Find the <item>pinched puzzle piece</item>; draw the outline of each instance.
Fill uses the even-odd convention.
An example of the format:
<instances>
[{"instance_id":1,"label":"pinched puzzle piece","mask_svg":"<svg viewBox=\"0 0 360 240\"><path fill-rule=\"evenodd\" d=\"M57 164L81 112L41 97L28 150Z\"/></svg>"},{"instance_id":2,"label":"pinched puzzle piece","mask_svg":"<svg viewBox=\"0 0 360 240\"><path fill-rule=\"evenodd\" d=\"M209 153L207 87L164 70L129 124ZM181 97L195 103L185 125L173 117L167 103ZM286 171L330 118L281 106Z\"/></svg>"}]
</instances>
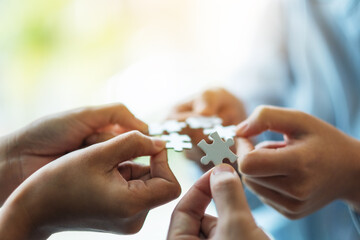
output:
<instances>
[{"instance_id":1,"label":"pinched puzzle piece","mask_svg":"<svg viewBox=\"0 0 360 240\"><path fill-rule=\"evenodd\" d=\"M210 144L207 143L204 139L199 142L198 145L206 154L207 155L201 158L201 163L205 165L206 165L211 161L215 164L213 165L218 165L222 163L224 159L228 159L231 163L233 163L237 160L237 156L230 150L230 146L234 145L234 141L231 137L224 142L216 131L209 135L209 138L214 141Z\"/></svg>"},{"instance_id":2,"label":"pinched puzzle piece","mask_svg":"<svg viewBox=\"0 0 360 240\"><path fill-rule=\"evenodd\" d=\"M208 129L204 129L204 134L207 135L212 134L210 133L216 132L219 134L220 138L226 139L225 140L234 138L236 134L236 127L235 125L227 126L218 125L213 128Z\"/></svg>"},{"instance_id":3,"label":"pinched puzzle piece","mask_svg":"<svg viewBox=\"0 0 360 240\"><path fill-rule=\"evenodd\" d=\"M161 140L162 139L165 141L167 141L166 146L166 148L171 148L175 150L176 151L182 151L185 149L191 149L192 147L192 145L190 137L187 135L181 135L177 133L172 133L169 135L165 135L161 136Z\"/></svg>"},{"instance_id":4,"label":"pinched puzzle piece","mask_svg":"<svg viewBox=\"0 0 360 240\"><path fill-rule=\"evenodd\" d=\"M200 117L190 117L186 119L186 123L193 129L198 129L202 128L206 129L207 128L211 128L217 125L223 124L222 123L222 119L214 116L210 117L198 116Z\"/></svg>"},{"instance_id":5,"label":"pinched puzzle piece","mask_svg":"<svg viewBox=\"0 0 360 240\"><path fill-rule=\"evenodd\" d=\"M186 127L186 123L184 122L179 122L175 120L168 120L161 124L158 123L152 124L149 126L149 134L152 135L160 135L164 133L165 132L171 133L175 132L179 132L184 128Z\"/></svg>"}]
</instances>

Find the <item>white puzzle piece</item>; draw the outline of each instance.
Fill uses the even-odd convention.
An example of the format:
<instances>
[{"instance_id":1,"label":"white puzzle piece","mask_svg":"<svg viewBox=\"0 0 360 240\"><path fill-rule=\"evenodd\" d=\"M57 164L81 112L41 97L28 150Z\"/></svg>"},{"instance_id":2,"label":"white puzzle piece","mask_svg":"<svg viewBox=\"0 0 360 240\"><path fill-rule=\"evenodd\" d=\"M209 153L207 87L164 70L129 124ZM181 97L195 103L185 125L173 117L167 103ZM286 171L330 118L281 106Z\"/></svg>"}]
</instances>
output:
<instances>
[{"instance_id":1,"label":"white puzzle piece","mask_svg":"<svg viewBox=\"0 0 360 240\"><path fill-rule=\"evenodd\" d=\"M202 128L206 129L207 128L211 128L217 125L221 125L222 123L222 119L214 116L212 117L204 117L200 116L202 117L190 117L186 119L186 123L193 129L198 129Z\"/></svg>"},{"instance_id":2,"label":"white puzzle piece","mask_svg":"<svg viewBox=\"0 0 360 240\"><path fill-rule=\"evenodd\" d=\"M214 132L216 132L219 134L220 138L222 138L225 140L234 138L236 134L236 127L235 125L227 126L218 125L213 128L208 129L204 129L204 131L203 131L205 135L208 135Z\"/></svg>"},{"instance_id":3,"label":"white puzzle piece","mask_svg":"<svg viewBox=\"0 0 360 240\"><path fill-rule=\"evenodd\" d=\"M172 133L169 135L165 135L161 136L161 140L162 139L165 141L167 141L166 146L167 149L171 148L172 149L179 152L184 150L185 149L191 149L192 147L192 145L190 137L187 135L181 135L177 133Z\"/></svg>"},{"instance_id":4,"label":"white puzzle piece","mask_svg":"<svg viewBox=\"0 0 360 240\"><path fill-rule=\"evenodd\" d=\"M181 122L174 120L168 120L161 124L157 123L149 125L149 134L152 135L160 135L164 133L165 132L171 133L176 132L181 132L182 129L186 127L186 123L185 122Z\"/></svg>"},{"instance_id":5,"label":"white puzzle piece","mask_svg":"<svg viewBox=\"0 0 360 240\"><path fill-rule=\"evenodd\" d=\"M237 160L237 156L230 150L230 146L234 145L234 141L231 137L225 141L222 140L217 132L213 132L209 137L209 138L214 141L210 144L209 144L203 139L196 145L199 146L203 151L207 155L201 158L201 163L205 165L206 165L211 161L215 164L213 165L218 165L222 163L224 159L228 159L231 163L233 163Z\"/></svg>"}]
</instances>

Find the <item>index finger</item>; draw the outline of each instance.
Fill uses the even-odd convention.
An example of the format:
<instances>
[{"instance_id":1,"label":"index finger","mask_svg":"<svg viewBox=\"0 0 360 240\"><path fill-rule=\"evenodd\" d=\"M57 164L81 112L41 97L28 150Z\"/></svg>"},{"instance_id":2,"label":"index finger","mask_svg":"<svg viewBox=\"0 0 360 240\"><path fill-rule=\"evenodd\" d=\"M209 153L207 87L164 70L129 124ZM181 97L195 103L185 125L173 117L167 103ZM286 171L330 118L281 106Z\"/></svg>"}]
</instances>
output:
<instances>
[{"instance_id":1,"label":"index finger","mask_svg":"<svg viewBox=\"0 0 360 240\"><path fill-rule=\"evenodd\" d=\"M171 170L168 164L167 152L168 151L164 150L151 158L150 163L150 174L151 178L145 181L145 189L139 193L143 202L139 204L145 208L150 209L160 205L168 202L178 197L181 192L181 188L175 176ZM130 181L129 184L133 184Z\"/></svg>"},{"instance_id":2,"label":"index finger","mask_svg":"<svg viewBox=\"0 0 360 240\"><path fill-rule=\"evenodd\" d=\"M211 200L210 182L209 178L210 178L211 171L208 171L196 182L179 202L173 212L172 215L167 239L173 239L180 238L184 236L198 236L201 228L201 223L205 213L205 211Z\"/></svg>"},{"instance_id":3,"label":"index finger","mask_svg":"<svg viewBox=\"0 0 360 240\"><path fill-rule=\"evenodd\" d=\"M129 111L125 105L121 104L112 104L103 106L95 107L89 107L76 110L76 115L78 116L80 121L84 122L86 125L95 130L105 127L109 125L113 125L117 124L129 130L137 130L143 133L148 133L148 126L142 121L137 118Z\"/></svg>"},{"instance_id":4,"label":"index finger","mask_svg":"<svg viewBox=\"0 0 360 240\"><path fill-rule=\"evenodd\" d=\"M286 146L286 147L274 149L270 148L262 148L253 150L246 154L238 158L238 162L239 170L242 174L246 176L259 177L282 176L288 175L297 165L293 163L298 159L298 157L292 146Z\"/></svg>"}]
</instances>

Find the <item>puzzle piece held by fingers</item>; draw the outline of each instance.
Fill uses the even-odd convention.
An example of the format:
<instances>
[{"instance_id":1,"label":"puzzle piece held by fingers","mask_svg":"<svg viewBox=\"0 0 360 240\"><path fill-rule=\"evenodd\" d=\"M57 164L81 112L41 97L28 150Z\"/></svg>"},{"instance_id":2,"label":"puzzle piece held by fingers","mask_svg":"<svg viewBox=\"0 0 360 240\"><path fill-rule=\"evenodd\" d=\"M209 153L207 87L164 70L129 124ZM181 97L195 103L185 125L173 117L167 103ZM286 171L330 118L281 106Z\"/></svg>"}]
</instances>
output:
<instances>
[{"instance_id":1,"label":"puzzle piece held by fingers","mask_svg":"<svg viewBox=\"0 0 360 240\"><path fill-rule=\"evenodd\" d=\"M211 161L215 164L213 165L218 165L222 163L224 159L228 159L231 163L233 163L237 160L237 156L229 149L233 144L234 146L234 140L231 138L226 139L226 141L223 141L217 132L212 132L209 137L209 138L214 141L210 144L209 144L203 139L197 144L203 151L207 155L201 158L201 163L205 165L206 165Z\"/></svg>"},{"instance_id":2,"label":"puzzle piece held by fingers","mask_svg":"<svg viewBox=\"0 0 360 240\"><path fill-rule=\"evenodd\" d=\"M183 151L185 149L191 149L192 147L192 145L190 137L187 135L181 135L177 133L172 133L169 135L165 135L161 136L161 140L162 139L165 141L167 141L166 146L167 149L171 148L179 152Z\"/></svg>"},{"instance_id":3,"label":"puzzle piece held by fingers","mask_svg":"<svg viewBox=\"0 0 360 240\"><path fill-rule=\"evenodd\" d=\"M186 123L185 122L181 122L174 120L168 120L161 124L158 123L152 124L149 126L149 134L152 135L160 135L164 133L164 132L171 133L175 132L179 132L184 128L186 127Z\"/></svg>"},{"instance_id":4,"label":"puzzle piece held by fingers","mask_svg":"<svg viewBox=\"0 0 360 240\"><path fill-rule=\"evenodd\" d=\"M222 123L222 119L214 116L210 117L198 116L200 117L190 117L186 119L186 123L193 129L197 129L204 128L204 129L211 128L217 125L221 125Z\"/></svg>"},{"instance_id":5,"label":"puzzle piece held by fingers","mask_svg":"<svg viewBox=\"0 0 360 240\"><path fill-rule=\"evenodd\" d=\"M209 129L204 129L204 131L203 131L205 135L208 135L214 132L217 132L221 138L222 138L225 140L234 138L236 134L236 127L235 125L227 126L218 125L213 128Z\"/></svg>"}]
</instances>

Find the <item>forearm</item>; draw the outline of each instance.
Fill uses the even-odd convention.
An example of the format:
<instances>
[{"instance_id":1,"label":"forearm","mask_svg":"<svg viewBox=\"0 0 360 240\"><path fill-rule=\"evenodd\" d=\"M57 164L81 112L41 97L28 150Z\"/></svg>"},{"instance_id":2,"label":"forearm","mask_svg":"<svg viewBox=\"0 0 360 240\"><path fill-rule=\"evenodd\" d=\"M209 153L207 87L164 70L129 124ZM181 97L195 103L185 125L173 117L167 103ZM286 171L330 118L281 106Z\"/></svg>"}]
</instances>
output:
<instances>
[{"instance_id":1,"label":"forearm","mask_svg":"<svg viewBox=\"0 0 360 240\"><path fill-rule=\"evenodd\" d=\"M14 161L14 157L12 153L12 149L16 147L15 141L14 134L8 135L0 138L0 207L8 197L20 183L19 180L20 165L19 165L18 161Z\"/></svg>"},{"instance_id":2,"label":"forearm","mask_svg":"<svg viewBox=\"0 0 360 240\"><path fill-rule=\"evenodd\" d=\"M360 141L355 139L354 138L353 145L353 152L350 153L351 156L353 156L352 161L351 170L348 175L349 179L348 178L350 189L349 187L349 192L345 198L345 200L349 205L352 209L358 213L360 213L360 192L359 188L360 176Z\"/></svg>"},{"instance_id":3,"label":"forearm","mask_svg":"<svg viewBox=\"0 0 360 240\"><path fill-rule=\"evenodd\" d=\"M41 227L41 219L42 214L41 209L44 208L44 203L37 201L36 197L36 193L32 194L33 191L29 191L28 184L25 183L24 185L20 185L9 197L6 201L3 206L0 210L0 239L16 240L27 239L47 239L51 234L44 231L40 231Z\"/></svg>"}]
</instances>

